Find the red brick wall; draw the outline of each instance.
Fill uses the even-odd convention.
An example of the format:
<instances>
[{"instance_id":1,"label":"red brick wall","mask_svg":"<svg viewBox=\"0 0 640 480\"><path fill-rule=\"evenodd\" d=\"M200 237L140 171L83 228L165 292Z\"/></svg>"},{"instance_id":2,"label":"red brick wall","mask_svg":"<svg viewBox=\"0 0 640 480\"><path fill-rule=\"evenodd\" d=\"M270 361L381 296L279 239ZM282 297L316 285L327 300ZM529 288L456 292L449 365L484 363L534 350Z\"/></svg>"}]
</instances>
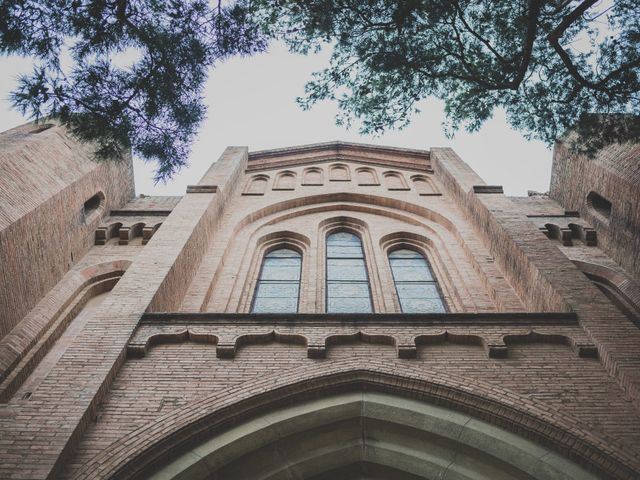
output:
<instances>
[{"instance_id":1,"label":"red brick wall","mask_svg":"<svg viewBox=\"0 0 640 480\"><path fill-rule=\"evenodd\" d=\"M470 395L491 399L498 410L531 409L543 426L546 420L560 429L545 441L562 454L579 456L580 442L588 442L604 470L608 454L614 472L623 461L628 469L637 468L640 436L640 374L638 353L640 333L524 214L526 209L486 185L450 149L426 152L337 145L302 149L299 166L295 150L260 153L251 159L243 148L229 148L195 188L182 199L147 245L140 247L126 273L30 399L0 406L0 478L72 478L76 472L95 479L130 460L179 424L189 431L189 417L171 417L171 412L197 412L201 401L224 401L229 405L248 392L264 392L272 385L336 371L391 371L397 384L410 384L420 377L437 376L455 398ZM306 248L304 313L322 312L322 241L327 225L347 224L361 231L375 278L373 282L378 314L398 312L389 275L385 249L399 232L441 258L434 262L456 313L443 317L424 334L429 319L414 324L402 318L364 316L354 323L357 332L343 337L343 344L323 343L325 336L348 329L348 321L331 326L328 317L299 316L276 325L255 325L235 313L247 311L263 243L287 234ZM301 186L302 170L311 164L325 168L324 186ZM144 358L127 357L145 350L141 337L153 323L168 345L150 345ZM358 185L353 172L361 162L375 171L382 185ZM273 179L284 168L297 174L295 190L273 190ZM328 168L336 160L352 169L350 182L329 182ZM263 195L241 195L254 174L270 176ZM422 196L410 180L416 173L427 176L438 193ZM409 190L388 190L383 178L386 171L400 172ZM515 432L527 432L530 424L513 420L500 425ZM85 258L101 256L98 245ZM554 210L547 204L539 204L545 214ZM267 342L273 337L290 343ZM216 319L215 312L232 315Z\"/></svg>"}]
</instances>

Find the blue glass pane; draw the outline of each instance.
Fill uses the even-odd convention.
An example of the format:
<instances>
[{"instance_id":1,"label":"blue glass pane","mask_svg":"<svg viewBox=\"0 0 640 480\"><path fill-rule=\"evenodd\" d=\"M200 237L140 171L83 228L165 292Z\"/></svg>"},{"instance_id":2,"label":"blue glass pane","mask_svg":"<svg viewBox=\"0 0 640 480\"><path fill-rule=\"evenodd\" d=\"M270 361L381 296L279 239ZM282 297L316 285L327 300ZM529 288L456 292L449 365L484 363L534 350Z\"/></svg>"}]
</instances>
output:
<instances>
[{"instance_id":1,"label":"blue glass pane","mask_svg":"<svg viewBox=\"0 0 640 480\"><path fill-rule=\"evenodd\" d=\"M423 258L396 258L389 260L392 267L412 266L415 267L428 268L427 261Z\"/></svg>"},{"instance_id":2,"label":"blue glass pane","mask_svg":"<svg viewBox=\"0 0 640 480\"><path fill-rule=\"evenodd\" d=\"M440 299L404 299L400 298L403 313L445 313L444 305Z\"/></svg>"},{"instance_id":3,"label":"blue glass pane","mask_svg":"<svg viewBox=\"0 0 640 480\"><path fill-rule=\"evenodd\" d=\"M396 258L424 258L420 253L412 250L404 249L400 249L394 251L389 254L389 258L391 259Z\"/></svg>"},{"instance_id":4,"label":"blue glass pane","mask_svg":"<svg viewBox=\"0 0 640 480\"><path fill-rule=\"evenodd\" d=\"M344 243L354 243L361 244L359 237L354 234L347 232L338 232L328 236L327 240L327 244Z\"/></svg>"},{"instance_id":5,"label":"blue glass pane","mask_svg":"<svg viewBox=\"0 0 640 480\"><path fill-rule=\"evenodd\" d=\"M294 280L296 281L300 279L300 266L290 266L268 265L264 265L260 278L260 280Z\"/></svg>"},{"instance_id":6,"label":"blue glass pane","mask_svg":"<svg viewBox=\"0 0 640 480\"><path fill-rule=\"evenodd\" d=\"M331 282L327 284L328 290L328 294L329 298L369 298L370 295L368 285L367 283L335 283Z\"/></svg>"},{"instance_id":7,"label":"blue glass pane","mask_svg":"<svg viewBox=\"0 0 640 480\"><path fill-rule=\"evenodd\" d=\"M358 245L349 244L348 246L336 245L327 245L327 257L331 258L340 257L363 258L363 253L362 248Z\"/></svg>"},{"instance_id":8,"label":"blue glass pane","mask_svg":"<svg viewBox=\"0 0 640 480\"><path fill-rule=\"evenodd\" d=\"M281 249L273 250L266 255L266 258L281 257L295 257L299 258L301 257L300 253L297 252L291 249L287 249L285 248Z\"/></svg>"},{"instance_id":9,"label":"blue glass pane","mask_svg":"<svg viewBox=\"0 0 640 480\"><path fill-rule=\"evenodd\" d=\"M334 280L367 281L367 274L364 261L363 259L327 259L327 280Z\"/></svg>"},{"instance_id":10,"label":"blue glass pane","mask_svg":"<svg viewBox=\"0 0 640 480\"><path fill-rule=\"evenodd\" d=\"M256 293L256 297L262 297L285 298L289 297L298 299L298 295L299 283L268 283L260 282L257 287Z\"/></svg>"},{"instance_id":11,"label":"blue glass pane","mask_svg":"<svg viewBox=\"0 0 640 480\"><path fill-rule=\"evenodd\" d=\"M372 308L370 299L368 298L328 298L327 313L372 313Z\"/></svg>"},{"instance_id":12,"label":"blue glass pane","mask_svg":"<svg viewBox=\"0 0 640 480\"><path fill-rule=\"evenodd\" d=\"M263 265L266 266L292 266L299 267L301 264L301 259L294 257L278 257L276 258L265 258Z\"/></svg>"},{"instance_id":13,"label":"blue glass pane","mask_svg":"<svg viewBox=\"0 0 640 480\"><path fill-rule=\"evenodd\" d=\"M267 297L263 298L257 297L254 301L252 312L257 313L296 313L298 300L297 298L275 298Z\"/></svg>"},{"instance_id":14,"label":"blue glass pane","mask_svg":"<svg viewBox=\"0 0 640 480\"><path fill-rule=\"evenodd\" d=\"M397 282L410 282L433 281L433 278L429 270L424 266L420 267L400 266L392 266L392 270L394 279Z\"/></svg>"},{"instance_id":15,"label":"blue glass pane","mask_svg":"<svg viewBox=\"0 0 640 480\"><path fill-rule=\"evenodd\" d=\"M398 296L402 299L408 298L427 299L440 299L440 295L436 286L434 283L401 283L396 285Z\"/></svg>"}]
</instances>

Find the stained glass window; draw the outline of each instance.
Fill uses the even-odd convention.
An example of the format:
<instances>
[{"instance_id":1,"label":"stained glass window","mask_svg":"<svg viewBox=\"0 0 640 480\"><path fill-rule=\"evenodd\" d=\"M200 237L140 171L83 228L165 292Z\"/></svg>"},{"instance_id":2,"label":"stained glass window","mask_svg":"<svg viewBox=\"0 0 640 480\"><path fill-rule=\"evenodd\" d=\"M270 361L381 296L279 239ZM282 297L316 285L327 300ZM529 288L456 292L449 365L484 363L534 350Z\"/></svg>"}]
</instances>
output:
<instances>
[{"instance_id":1,"label":"stained glass window","mask_svg":"<svg viewBox=\"0 0 640 480\"><path fill-rule=\"evenodd\" d=\"M260 274L256 287L251 313L296 313L298 308L302 259L301 254L289 248L281 248L267 253L264 257Z\"/></svg>"},{"instance_id":2,"label":"stained glass window","mask_svg":"<svg viewBox=\"0 0 640 480\"><path fill-rule=\"evenodd\" d=\"M327 236L326 255L327 264L326 285L326 312L331 313L369 313L373 311L366 265L361 241L359 237L351 233L345 232L338 232Z\"/></svg>"},{"instance_id":3,"label":"stained glass window","mask_svg":"<svg viewBox=\"0 0 640 480\"><path fill-rule=\"evenodd\" d=\"M423 255L415 251L407 249L395 250L389 254L389 260L399 301L403 313L442 313L446 311L437 282L432 273L429 263Z\"/></svg>"}]
</instances>

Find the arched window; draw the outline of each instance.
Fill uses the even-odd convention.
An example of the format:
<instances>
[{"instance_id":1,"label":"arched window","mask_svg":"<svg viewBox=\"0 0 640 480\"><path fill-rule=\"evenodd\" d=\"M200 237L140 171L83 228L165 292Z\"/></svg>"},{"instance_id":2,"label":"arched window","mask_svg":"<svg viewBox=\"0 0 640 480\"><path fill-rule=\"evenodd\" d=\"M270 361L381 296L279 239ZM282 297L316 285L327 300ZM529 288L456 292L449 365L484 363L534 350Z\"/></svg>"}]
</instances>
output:
<instances>
[{"instance_id":1,"label":"arched window","mask_svg":"<svg viewBox=\"0 0 640 480\"><path fill-rule=\"evenodd\" d=\"M289 248L281 248L271 251L265 255L256 287L251 312L256 313L296 313L298 309L302 259L301 254Z\"/></svg>"},{"instance_id":2,"label":"arched window","mask_svg":"<svg viewBox=\"0 0 640 480\"><path fill-rule=\"evenodd\" d=\"M326 247L326 312L331 313L368 313L373 311L368 277L361 239L357 235L347 232L337 232L327 236Z\"/></svg>"},{"instance_id":3,"label":"arched window","mask_svg":"<svg viewBox=\"0 0 640 480\"><path fill-rule=\"evenodd\" d=\"M415 251L407 249L393 250L389 255L389 260L398 297L403 313L442 313L446 311L438 285L428 262L423 255Z\"/></svg>"}]
</instances>

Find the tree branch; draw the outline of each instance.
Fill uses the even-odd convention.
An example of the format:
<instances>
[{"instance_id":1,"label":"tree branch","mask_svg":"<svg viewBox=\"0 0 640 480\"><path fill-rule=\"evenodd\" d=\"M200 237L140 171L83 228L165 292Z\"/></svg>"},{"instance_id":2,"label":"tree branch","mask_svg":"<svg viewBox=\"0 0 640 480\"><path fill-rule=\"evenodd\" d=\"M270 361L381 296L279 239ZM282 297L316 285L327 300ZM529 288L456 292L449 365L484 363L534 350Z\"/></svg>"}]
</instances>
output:
<instances>
[{"instance_id":1,"label":"tree branch","mask_svg":"<svg viewBox=\"0 0 640 480\"><path fill-rule=\"evenodd\" d=\"M563 48L560 44L560 39L566 30L570 27L572 23L579 19L589 8L595 4L599 0L585 0L570 13L563 18L561 22L552 32L548 34L547 39L561 59L566 68L570 74L581 86L606 93L608 89L602 86L602 82L608 81L611 76L611 74L606 77L600 82L596 83L587 79L581 75L578 69L573 63L569 54Z\"/></svg>"}]
</instances>

